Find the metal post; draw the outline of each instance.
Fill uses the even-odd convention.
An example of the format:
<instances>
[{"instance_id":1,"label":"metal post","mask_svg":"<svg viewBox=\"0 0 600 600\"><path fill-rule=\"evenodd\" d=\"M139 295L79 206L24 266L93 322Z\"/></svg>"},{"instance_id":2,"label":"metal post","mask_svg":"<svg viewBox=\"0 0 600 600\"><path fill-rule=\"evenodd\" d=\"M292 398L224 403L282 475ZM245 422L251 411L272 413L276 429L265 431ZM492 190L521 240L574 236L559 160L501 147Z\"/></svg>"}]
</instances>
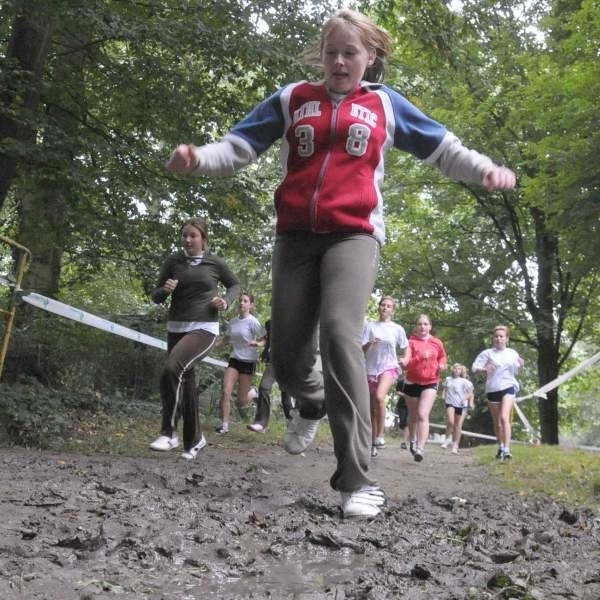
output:
<instances>
[{"instance_id":1,"label":"metal post","mask_svg":"<svg viewBox=\"0 0 600 600\"><path fill-rule=\"evenodd\" d=\"M22 245L7 237L0 235L0 241L15 249L17 254L15 274L16 280L9 304L8 310L0 309L0 311L4 316L6 323L0 348L0 381L2 377L5 359L7 354L10 337L14 326L17 302L17 297L14 291L21 289L21 284L25 273L28 269L30 265L32 256L30 250Z\"/></svg>"}]
</instances>

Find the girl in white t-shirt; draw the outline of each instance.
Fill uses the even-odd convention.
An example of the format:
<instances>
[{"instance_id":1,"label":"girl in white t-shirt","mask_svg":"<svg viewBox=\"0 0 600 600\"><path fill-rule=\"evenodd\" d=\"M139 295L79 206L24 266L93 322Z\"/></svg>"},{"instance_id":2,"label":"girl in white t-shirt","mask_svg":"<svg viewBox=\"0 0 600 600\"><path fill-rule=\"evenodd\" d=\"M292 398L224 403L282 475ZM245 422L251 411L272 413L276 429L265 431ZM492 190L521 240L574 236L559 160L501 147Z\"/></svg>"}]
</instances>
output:
<instances>
[{"instance_id":1,"label":"girl in white t-shirt","mask_svg":"<svg viewBox=\"0 0 600 600\"><path fill-rule=\"evenodd\" d=\"M444 386L444 397L446 412L446 438L441 447L446 449L451 439L452 443L451 450L453 454L457 454L462 433L462 428L468 409L473 407L474 397L474 388L472 383L468 378L468 369L462 364L456 363L451 368L451 376L446 379Z\"/></svg>"},{"instance_id":2,"label":"girl in white t-shirt","mask_svg":"<svg viewBox=\"0 0 600 600\"><path fill-rule=\"evenodd\" d=\"M231 402L234 386L238 382L238 404L241 408L249 402L249 393L259 359L258 347L262 346L266 331L255 316L251 312L254 307L254 297L251 293L243 292L239 299L239 314L227 323L226 337L232 348L228 364L224 374L221 404L221 425L215 428L216 433L225 434L229 432L229 419L231 412Z\"/></svg>"},{"instance_id":3,"label":"girl in white t-shirt","mask_svg":"<svg viewBox=\"0 0 600 600\"><path fill-rule=\"evenodd\" d=\"M510 413L519 387L516 377L521 371L525 362L516 351L507 347L509 339L509 328L503 325L498 325L493 330L493 339L494 347L483 351L477 356L472 366L473 373L486 373L486 394L493 422L494 431L498 441L499 447L496 457L504 460L513 458L510 451L511 431Z\"/></svg>"},{"instance_id":4,"label":"girl in white t-shirt","mask_svg":"<svg viewBox=\"0 0 600 600\"><path fill-rule=\"evenodd\" d=\"M367 377L369 386L371 405L372 437L372 456L377 456L377 449L385 447L384 433L386 410L386 402L389 391L394 385L403 367L410 361L410 354L407 336L403 327L392 320L396 305L394 299L385 295L378 304L379 320L369 322L364 326L362 342L366 360ZM399 360L397 354L397 349L404 350L404 356Z\"/></svg>"}]
</instances>

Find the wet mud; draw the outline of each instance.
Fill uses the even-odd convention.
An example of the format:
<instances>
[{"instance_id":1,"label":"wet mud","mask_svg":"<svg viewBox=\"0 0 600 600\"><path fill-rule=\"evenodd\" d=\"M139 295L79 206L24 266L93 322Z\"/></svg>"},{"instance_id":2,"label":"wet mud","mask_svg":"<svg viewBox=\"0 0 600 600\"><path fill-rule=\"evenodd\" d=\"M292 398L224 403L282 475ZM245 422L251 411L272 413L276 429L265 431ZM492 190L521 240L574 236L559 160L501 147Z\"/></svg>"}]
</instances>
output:
<instances>
[{"instance_id":1,"label":"wet mud","mask_svg":"<svg viewBox=\"0 0 600 600\"><path fill-rule=\"evenodd\" d=\"M18 449L0 449L0 598L23 599L249 599L405 599L600 598L600 517L589 510L569 508L542 497L524 497L498 487L465 449L457 456L432 447L421 464L413 462L409 453L391 444L373 460L373 473L390 497L383 515L370 522L342 520L338 496L327 484L335 464L331 447L314 448L299 456L288 456L280 446L262 443L257 435L257 444L225 448L211 444L192 462L182 460L177 452L137 457L62 455Z\"/></svg>"}]
</instances>

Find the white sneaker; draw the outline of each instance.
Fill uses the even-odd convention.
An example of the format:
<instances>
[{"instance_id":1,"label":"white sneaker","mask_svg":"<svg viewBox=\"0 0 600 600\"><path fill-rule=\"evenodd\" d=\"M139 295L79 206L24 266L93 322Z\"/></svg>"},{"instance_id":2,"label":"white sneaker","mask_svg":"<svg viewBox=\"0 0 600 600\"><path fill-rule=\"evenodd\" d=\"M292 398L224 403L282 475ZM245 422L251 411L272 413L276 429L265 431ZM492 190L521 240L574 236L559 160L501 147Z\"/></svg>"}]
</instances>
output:
<instances>
[{"instance_id":1,"label":"white sneaker","mask_svg":"<svg viewBox=\"0 0 600 600\"><path fill-rule=\"evenodd\" d=\"M163 435L161 435L149 445L151 449L157 451L168 451L175 448L179 446L179 441L177 435L170 437Z\"/></svg>"},{"instance_id":2,"label":"white sneaker","mask_svg":"<svg viewBox=\"0 0 600 600\"><path fill-rule=\"evenodd\" d=\"M287 430L284 439L284 447L287 452L291 454L300 454L309 446L314 439L319 425L319 420L306 419L295 413L292 419L288 421Z\"/></svg>"},{"instance_id":3,"label":"white sneaker","mask_svg":"<svg viewBox=\"0 0 600 600\"><path fill-rule=\"evenodd\" d=\"M373 441L373 446L375 446L377 448L381 449L385 448L385 441L383 437L376 437Z\"/></svg>"},{"instance_id":4,"label":"white sneaker","mask_svg":"<svg viewBox=\"0 0 600 600\"><path fill-rule=\"evenodd\" d=\"M342 504L342 510L344 518L371 518L376 516L381 512L381 508L385 503L385 493L377 486L364 486L358 490L351 492L341 492Z\"/></svg>"},{"instance_id":5,"label":"white sneaker","mask_svg":"<svg viewBox=\"0 0 600 600\"><path fill-rule=\"evenodd\" d=\"M263 433L267 430L264 426L259 423L253 423L247 425L247 429L259 433Z\"/></svg>"},{"instance_id":6,"label":"white sneaker","mask_svg":"<svg viewBox=\"0 0 600 600\"><path fill-rule=\"evenodd\" d=\"M452 454L458 454L458 445L459 444L453 443L451 451Z\"/></svg>"},{"instance_id":7,"label":"white sneaker","mask_svg":"<svg viewBox=\"0 0 600 600\"><path fill-rule=\"evenodd\" d=\"M416 448L414 454L413 453L413 458L415 462L420 462L422 461L424 457L424 453L422 449L418 448Z\"/></svg>"},{"instance_id":8,"label":"white sneaker","mask_svg":"<svg viewBox=\"0 0 600 600\"><path fill-rule=\"evenodd\" d=\"M378 453L378 450L376 446L374 444L371 448L371 452L370 456L373 457L377 457Z\"/></svg>"},{"instance_id":9,"label":"white sneaker","mask_svg":"<svg viewBox=\"0 0 600 600\"><path fill-rule=\"evenodd\" d=\"M448 446L450 442L448 438L444 438L441 444L440 445L441 448L446 449Z\"/></svg>"},{"instance_id":10,"label":"white sneaker","mask_svg":"<svg viewBox=\"0 0 600 600\"><path fill-rule=\"evenodd\" d=\"M207 442L204 436L202 436L199 442L188 451L184 451L181 455L182 458L189 460L195 459L201 449L207 445Z\"/></svg>"}]
</instances>

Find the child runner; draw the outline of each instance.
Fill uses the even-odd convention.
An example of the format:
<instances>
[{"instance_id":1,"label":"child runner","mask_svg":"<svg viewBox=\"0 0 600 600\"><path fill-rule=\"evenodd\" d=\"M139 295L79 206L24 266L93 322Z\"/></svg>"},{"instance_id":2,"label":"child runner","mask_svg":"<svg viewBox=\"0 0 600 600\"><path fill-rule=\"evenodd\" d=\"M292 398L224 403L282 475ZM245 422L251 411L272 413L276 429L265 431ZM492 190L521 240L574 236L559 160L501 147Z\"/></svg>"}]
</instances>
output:
<instances>
[{"instance_id":1,"label":"child runner","mask_svg":"<svg viewBox=\"0 0 600 600\"><path fill-rule=\"evenodd\" d=\"M271 411L271 394L272 388L275 382L274 369L270 359L270 320L266 320L265 327L266 334L264 340L264 347L261 355L261 359L264 363L264 369L257 393L256 404L256 411L253 423L247 425L247 428L258 433L264 433L269 423ZM293 398L280 386L281 402L284 413L286 419L291 419L294 406Z\"/></svg>"},{"instance_id":2,"label":"child runner","mask_svg":"<svg viewBox=\"0 0 600 600\"><path fill-rule=\"evenodd\" d=\"M384 433L386 412L386 403L388 394L394 385L400 374L400 366L405 367L410 359L410 353L407 336L403 327L392 320L396 305L395 300L389 296L383 296L378 304L379 320L369 322L364 326L362 342L366 358L366 365L371 404L372 438L372 445L371 456L377 456L377 450L385 447ZM398 361L397 348L404 351L404 356Z\"/></svg>"},{"instance_id":3,"label":"child runner","mask_svg":"<svg viewBox=\"0 0 600 600\"><path fill-rule=\"evenodd\" d=\"M386 495L368 474L371 443L370 405L361 340L363 321L376 276L380 246L384 241L383 203L380 188L384 171L384 153L393 146L411 153L456 179L482 185L489 190L514 188L516 175L509 169L495 165L489 158L470 150L440 124L426 116L399 93L381 84L392 38L367 17L351 10L341 10L325 22L319 39L306 58L317 58L325 71L323 82L300 81L283 87L259 105L221 141L200 147L181 145L174 150L166 166L173 172L201 175L229 175L251 163L279 139L284 177L275 194L277 229L272 268L273 278L271 351L277 381L296 399L299 411L289 423L284 443L288 453L301 454L314 439L320 418L327 412L332 433L337 466L329 483L341 494L341 507L345 517L372 517L380 513ZM315 368L318 331L324 373Z\"/></svg>"},{"instance_id":4,"label":"child runner","mask_svg":"<svg viewBox=\"0 0 600 600\"><path fill-rule=\"evenodd\" d=\"M400 445L401 449L407 450L410 438L410 432L408 424L408 408L406 404L406 397L403 391L404 383L404 379L398 379L395 392L397 397L397 406L396 410L397 414L397 424L398 430L402 432L402 441Z\"/></svg>"},{"instance_id":5,"label":"child runner","mask_svg":"<svg viewBox=\"0 0 600 600\"><path fill-rule=\"evenodd\" d=\"M468 409L473 407L474 397L474 388L472 383L468 377L468 369L463 364L455 363L451 368L451 376L446 379L444 387L444 397L446 412L446 438L440 447L446 448L451 441L451 452L457 455L462 433L462 426L467 413Z\"/></svg>"},{"instance_id":6,"label":"child runner","mask_svg":"<svg viewBox=\"0 0 600 600\"><path fill-rule=\"evenodd\" d=\"M415 332L409 337L410 355L410 360L406 368L403 391L405 395L409 413L409 427L411 435L410 449L416 462L421 462L424 457L424 448L429 435L429 416L437 395L441 371L446 368L447 361L446 354L442 341L431 335L432 322L427 315L422 314L417 318Z\"/></svg>"},{"instance_id":7,"label":"child runner","mask_svg":"<svg viewBox=\"0 0 600 600\"><path fill-rule=\"evenodd\" d=\"M161 435L149 445L155 451L167 451L178 447L177 423L180 413L183 418L183 437L184 447L183 458L194 459L206 443L200 427L194 365L209 353L219 333L218 312L226 310L239 293L240 287L237 277L232 273L223 260L205 249L208 237L206 221L191 218L183 226L181 232L183 250L169 256L163 265L158 278L158 286L152 293L153 302L162 303L171 295L167 327L168 357L160 379L160 388L162 404L162 416ZM221 283L226 289L224 296L218 296L218 287Z\"/></svg>"},{"instance_id":8,"label":"child runner","mask_svg":"<svg viewBox=\"0 0 600 600\"><path fill-rule=\"evenodd\" d=\"M227 323L226 336L232 347L228 365L224 372L221 405L221 424L214 429L218 434L227 434L229 430L229 420L231 412L231 403L234 386L238 382L238 405L241 409L249 403L249 393L256 370L256 365L259 359L258 347L266 334L265 330L255 316L251 312L254 307L254 296L248 292L243 292L239 298L239 314Z\"/></svg>"},{"instance_id":9,"label":"child runner","mask_svg":"<svg viewBox=\"0 0 600 600\"><path fill-rule=\"evenodd\" d=\"M493 347L482 351L476 358L472 366L473 373L486 373L486 394L490 411L492 417L494 430L499 446L496 457L503 460L508 460L513 457L510 451L511 433L511 411L519 386L516 377L523 368L524 361L515 350L507 347L509 339L509 330L507 326L497 325L493 330Z\"/></svg>"}]
</instances>

